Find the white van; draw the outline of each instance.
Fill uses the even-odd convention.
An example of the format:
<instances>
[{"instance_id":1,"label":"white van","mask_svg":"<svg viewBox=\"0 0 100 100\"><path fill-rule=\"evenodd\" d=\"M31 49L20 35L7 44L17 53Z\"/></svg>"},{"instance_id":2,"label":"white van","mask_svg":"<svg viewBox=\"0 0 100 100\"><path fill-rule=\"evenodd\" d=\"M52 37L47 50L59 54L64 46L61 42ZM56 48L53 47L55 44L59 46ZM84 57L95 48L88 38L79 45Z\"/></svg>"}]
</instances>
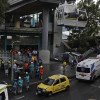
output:
<instances>
[{"instance_id":1,"label":"white van","mask_svg":"<svg viewBox=\"0 0 100 100\"><path fill-rule=\"evenodd\" d=\"M76 71L76 78L78 79L89 80L93 80L100 75L100 59L94 58L89 58L85 60L84 60L77 64Z\"/></svg>"},{"instance_id":2,"label":"white van","mask_svg":"<svg viewBox=\"0 0 100 100\"><path fill-rule=\"evenodd\" d=\"M1 84L0 85L0 100L9 100L8 97L7 85Z\"/></svg>"}]
</instances>

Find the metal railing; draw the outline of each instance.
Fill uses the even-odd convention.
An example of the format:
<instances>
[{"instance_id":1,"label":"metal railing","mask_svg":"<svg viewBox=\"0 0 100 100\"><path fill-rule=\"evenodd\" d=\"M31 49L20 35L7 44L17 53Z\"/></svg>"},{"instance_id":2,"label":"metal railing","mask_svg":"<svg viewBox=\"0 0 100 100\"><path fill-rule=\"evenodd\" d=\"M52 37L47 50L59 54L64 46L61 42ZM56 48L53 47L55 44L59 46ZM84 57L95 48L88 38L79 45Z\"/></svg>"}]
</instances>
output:
<instances>
[{"instance_id":1,"label":"metal railing","mask_svg":"<svg viewBox=\"0 0 100 100\"><path fill-rule=\"evenodd\" d=\"M13 5L22 1L24 0L8 0L8 3L11 5Z\"/></svg>"}]
</instances>

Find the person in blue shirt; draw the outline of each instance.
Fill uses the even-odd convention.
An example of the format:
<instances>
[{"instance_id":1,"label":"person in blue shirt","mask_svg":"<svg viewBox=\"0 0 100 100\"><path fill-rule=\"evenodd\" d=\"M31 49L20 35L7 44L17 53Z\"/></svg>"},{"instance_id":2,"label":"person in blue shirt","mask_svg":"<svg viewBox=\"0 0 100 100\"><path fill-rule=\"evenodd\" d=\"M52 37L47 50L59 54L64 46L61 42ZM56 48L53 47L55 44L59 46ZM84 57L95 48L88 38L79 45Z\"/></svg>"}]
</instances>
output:
<instances>
[{"instance_id":1,"label":"person in blue shirt","mask_svg":"<svg viewBox=\"0 0 100 100\"><path fill-rule=\"evenodd\" d=\"M17 80L18 79L14 79L13 84L12 88L13 86L13 91L16 96L17 90L17 85L18 87Z\"/></svg>"},{"instance_id":2,"label":"person in blue shirt","mask_svg":"<svg viewBox=\"0 0 100 100\"><path fill-rule=\"evenodd\" d=\"M34 63L32 61L30 65L30 69L31 75L33 73L34 69Z\"/></svg>"},{"instance_id":3,"label":"person in blue shirt","mask_svg":"<svg viewBox=\"0 0 100 100\"><path fill-rule=\"evenodd\" d=\"M26 85L25 83L26 87L26 89L29 90L29 87L30 77L28 73L29 72L26 72L25 81Z\"/></svg>"},{"instance_id":4,"label":"person in blue shirt","mask_svg":"<svg viewBox=\"0 0 100 100\"><path fill-rule=\"evenodd\" d=\"M22 77L19 77L18 82L18 93L22 93L23 81L21 78Z\"/></svg>"}]
</instances>

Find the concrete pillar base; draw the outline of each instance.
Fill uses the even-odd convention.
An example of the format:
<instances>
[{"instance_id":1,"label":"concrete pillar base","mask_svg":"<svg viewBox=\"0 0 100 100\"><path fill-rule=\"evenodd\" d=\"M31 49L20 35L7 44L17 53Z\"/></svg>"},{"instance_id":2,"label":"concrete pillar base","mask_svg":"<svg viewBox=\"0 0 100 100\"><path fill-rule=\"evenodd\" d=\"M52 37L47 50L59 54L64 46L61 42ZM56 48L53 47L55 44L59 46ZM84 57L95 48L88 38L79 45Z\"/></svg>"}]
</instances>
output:
<instances>
[{"instance_id":1,"label":"concrete pillar base","mask_svg":"<svg viewBox=\"0 0 100 100\"><path fill-rule=\"evenodd\" d=\"M40 57L44 65L45 64L49 64L50 62L50 51L48 50L43 50L39 51L39 59Z\"/></svg>"}]
</instances>

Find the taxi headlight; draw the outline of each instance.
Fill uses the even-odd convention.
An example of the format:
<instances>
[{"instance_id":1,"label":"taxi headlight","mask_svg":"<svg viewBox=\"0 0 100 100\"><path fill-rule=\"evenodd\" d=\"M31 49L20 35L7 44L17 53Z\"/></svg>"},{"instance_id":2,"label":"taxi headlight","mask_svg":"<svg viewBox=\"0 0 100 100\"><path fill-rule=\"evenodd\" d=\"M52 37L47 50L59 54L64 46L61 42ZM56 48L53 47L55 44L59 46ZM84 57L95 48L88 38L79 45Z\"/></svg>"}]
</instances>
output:
<instances>
[{"instance_id":1,"label":"taxi headlight","mask_svg":"<svg viewBox=\"0 0 100 100\"><path fill-rule=\"evenodd\" d=\"M46 92L46 90L44 89L41 91Z\"/></svg>"}]
</instances>

